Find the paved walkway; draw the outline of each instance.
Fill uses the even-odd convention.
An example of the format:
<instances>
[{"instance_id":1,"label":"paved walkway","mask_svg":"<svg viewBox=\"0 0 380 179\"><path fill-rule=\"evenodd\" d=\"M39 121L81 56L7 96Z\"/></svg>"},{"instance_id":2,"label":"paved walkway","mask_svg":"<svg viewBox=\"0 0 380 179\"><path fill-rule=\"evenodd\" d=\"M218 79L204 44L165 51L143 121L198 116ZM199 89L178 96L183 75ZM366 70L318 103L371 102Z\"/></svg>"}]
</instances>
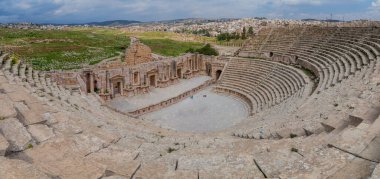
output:
<instances>
[{"instance_id":1,"label":"paved walkway","mask_svg":"<svg viewBox=\"0 0 380 179\"><path fill-rule=\"evenodd\" d=\"M205 76L201 76L199 77L195 77L187 80L181 79L178 84L172 85L166 88L156 88L147 94L139 95L132 97L120 97L113 100L109 103L110 106L118 110L126 113L131 112L144 107L162 102L162 101L170 99L201 85L207 81L211 79L211 77Z\"/></svg>"},{"instance_id":2,"label":"paved walkway","mask_svg":"<svg viewBox=\"0 0 380 179\"><path fill-rule=\"evenodd\" d=\"M216 131L228 128L240 122L248 116L248 111L244 102L234 97L215 93L211 91L211 86L193 96L186 99L176 104L160 110L141 116L142 118L153 121L159 126L179 131L196 132L201 132Z\"/></svg>"}]
</instances>

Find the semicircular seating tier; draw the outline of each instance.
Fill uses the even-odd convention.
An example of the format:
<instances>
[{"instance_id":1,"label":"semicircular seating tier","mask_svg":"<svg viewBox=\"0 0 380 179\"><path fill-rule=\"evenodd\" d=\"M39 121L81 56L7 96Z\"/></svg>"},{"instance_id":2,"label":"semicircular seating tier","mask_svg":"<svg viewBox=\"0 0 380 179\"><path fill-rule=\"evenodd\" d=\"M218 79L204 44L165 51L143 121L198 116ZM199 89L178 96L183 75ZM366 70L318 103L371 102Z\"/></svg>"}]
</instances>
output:
<instances>
[{"instance_id":1,"label":"semicircular seating tier","mask_svg":"<svg viewBox=\"0 0 380 179\"><path fill-rule=\"evenodd\" d=\"M276 105L291 97L297 98L307 97L310 93L311 84L310 81L306 75L298 69L278 63L264 60L254 59L232 58L229 62L218 82L217 86L214 87L215 90L221 92L225 92L236 95L244 99L249 104L252 115L264 109L266 109Z\"/></svg>"},{"instance_id":2,"label":"semicircular seating tier","mask_svg":"<svg viewBox=\"0 0 380 179\"><path fill-rule=\"evenodd\" d=\"M312 71L319 79L316 91L318 93L328 88L333 86L364 68L370 68L374 66L376 58L379 58L380 52L380 29L375 27L360 27L356 28L348 27L298 27L294 28L286 28L266 29L262 30L254 37L248 41L240 52L238 56L249 57L264 57L272 60L294 65L298 65Z\"/></svg>"}]
</instances>

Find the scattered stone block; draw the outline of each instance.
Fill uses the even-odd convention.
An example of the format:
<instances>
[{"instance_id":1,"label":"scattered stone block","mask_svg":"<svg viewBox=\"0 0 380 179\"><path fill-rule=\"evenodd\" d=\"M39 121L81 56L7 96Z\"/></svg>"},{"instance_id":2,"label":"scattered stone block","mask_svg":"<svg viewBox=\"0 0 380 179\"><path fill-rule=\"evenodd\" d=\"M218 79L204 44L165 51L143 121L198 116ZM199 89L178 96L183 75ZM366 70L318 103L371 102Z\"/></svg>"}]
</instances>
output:
<instances>
[{"instance_id":1,"label":"scattered stone block","mask_svg":"<svg viewBox=\"0 0 380 179\"><path fill-rule=\"evenodd\" d=\"M38 142L43 142L55 136L53 129L52 129L45 125L41 124L34 124L36 125L31 125L27 127L28 130L34 139Z\"/></svg>"},{"instance_id":2,"label":"scattered stone block","mask_svg":"<svg viewBox=\"0 0 380 179\"><path fill-rule=\"evenodd\" d=\"M9 159L2 157L0 157L0 178L5 179L51 179L48 176L39 170L34 166L33 165L20 160Z\"/></svg>"},{"instance_id":3,"label":"scattered stone block","mask_svg":"<svg viewBox=\"0 0 380 179\"><path fill-rule=\"evenodd\" d=\"M16 152L20 151L25 150L32 141L32 139L30 135L26 129L17 119L13 118L10 118L0 121L0 130L9 143L10 145L8 149L9 151Z\"/></svg>"},{"instance_id":4,"label":"scattered stone block","mask_svg":"<svg viewBox=\"0 0 380 179\"><path fill-rule=\"evenodd\" d=\"M1 94L0 95L0 120L7 118L9 118L16 117L17 113L13 105L13 102L9 99L7 95Z\"/></svg>"},{"instance_id":5,"label":"scattered stone block","mask_svg":"<svg viewBox=\"0 0 380 179\"><path fill-rule=\"evenodd\" d=\"M116 174L124 176L128 176L129 179L132 175L137 169L140 164L140 161L134 159L137 154L136 152L132 152L132 153L127 150L120 148L110 147L97 152L93 153L86 157L88 160L97 162L103 165L105 165L107 170L111 171Z\"/></svg>"},{"instance_id":6,"label":"scattered stone block","mask_svg":"<svg viewBox=\"0 0 380 179\"><path fill-rule=\"evenodd\" d=\"M16 109L18 113L18 117L20 120L24 125L39 124L43 123L46 121L44 117L44 115L46 112L46 110L42 109L44 108L28 106L21 102L17 102L15 105ZM35 103L35 105L40 105L37 103Z\"/></svg>"},{"instance_id":7,"label":"scattered stone block","mask_svg":"<svg viewBox=\"0 0 380 179\"><path fill-rule=\"evenodd\" d=\"M76 143L69 139L63 138L59 138L59 139L52 141L47 142L37 146L32 149L25 151L25 155L30 158L35 166L36 166L42 171L52 176L58 176L61 178L85 179L92 178L100 178L104 175L105 167L94 162L84 160L84 156L80 155L76 150Z\"/></svg>"},{"instance_id":8,"label":"scattered stone block","mask_svg":"<svg viewBox=\"0 0 380 179\"><path fill-rule=\"evenodd\" d=\"M4 138L4 136L0 134L0 156L4 156L9 146L9 145L8 141Z\"/></svg>"}]
</instances>

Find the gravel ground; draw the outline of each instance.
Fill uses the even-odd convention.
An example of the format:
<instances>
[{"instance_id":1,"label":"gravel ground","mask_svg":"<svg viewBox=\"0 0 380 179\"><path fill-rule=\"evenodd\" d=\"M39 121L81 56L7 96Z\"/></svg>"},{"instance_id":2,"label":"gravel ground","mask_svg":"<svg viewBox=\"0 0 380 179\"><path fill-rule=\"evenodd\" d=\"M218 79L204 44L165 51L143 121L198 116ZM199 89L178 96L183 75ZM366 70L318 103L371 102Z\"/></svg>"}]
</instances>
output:
<instances>
[{"instance_id":1,"label":"gravel ground","mask_svg":"<svg viewBox=\"0 0 380 179\"><path fill-rule=\"evenodd\" d=\"M110 106L123 112L129 112L146 107L153 104L156 104L162 101L172 98L181 94L191 89L199 86L212 78L208 76L199 76L201 77L196 77L186 80L182 79L179 83L165 88L156 88L147 94L139 95L132 97L120 97L113 100L109 103Z\"/></svg>"},{"instance_id":2,"label":"gravel ground","mask_svg":"<svg viewBox=\"0 0 380 179\"><path fill-rule=\"evenodd\" d=\"M244 102L234 97L215 93L211 91L211 86L193 96L186 99L176 104L163 109L159 111L153 112L140 117L154 122L161 127L173 129L178 131L197 132L206 132L222 130L240 122L248 116L248 111Z\"/></svg>"}]
</instances>

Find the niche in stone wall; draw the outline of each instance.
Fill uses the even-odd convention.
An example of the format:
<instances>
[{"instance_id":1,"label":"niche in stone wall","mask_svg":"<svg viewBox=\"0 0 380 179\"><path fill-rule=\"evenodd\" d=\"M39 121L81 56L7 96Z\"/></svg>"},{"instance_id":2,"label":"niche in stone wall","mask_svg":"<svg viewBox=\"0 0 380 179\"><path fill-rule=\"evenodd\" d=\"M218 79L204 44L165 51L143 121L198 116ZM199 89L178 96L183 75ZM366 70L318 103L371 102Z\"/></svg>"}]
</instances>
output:
<instances>
[{"instance_id":1,"label":"niche in stone wall","mask_svg":"<svg viewBox=\"0 0 380 179\"><path fill-rule=\"evenodd\" d=\"M134 72L133 75L133 82L134 84L138 84L139 82L139 72Z\"/></svg>"}]
</instances>

